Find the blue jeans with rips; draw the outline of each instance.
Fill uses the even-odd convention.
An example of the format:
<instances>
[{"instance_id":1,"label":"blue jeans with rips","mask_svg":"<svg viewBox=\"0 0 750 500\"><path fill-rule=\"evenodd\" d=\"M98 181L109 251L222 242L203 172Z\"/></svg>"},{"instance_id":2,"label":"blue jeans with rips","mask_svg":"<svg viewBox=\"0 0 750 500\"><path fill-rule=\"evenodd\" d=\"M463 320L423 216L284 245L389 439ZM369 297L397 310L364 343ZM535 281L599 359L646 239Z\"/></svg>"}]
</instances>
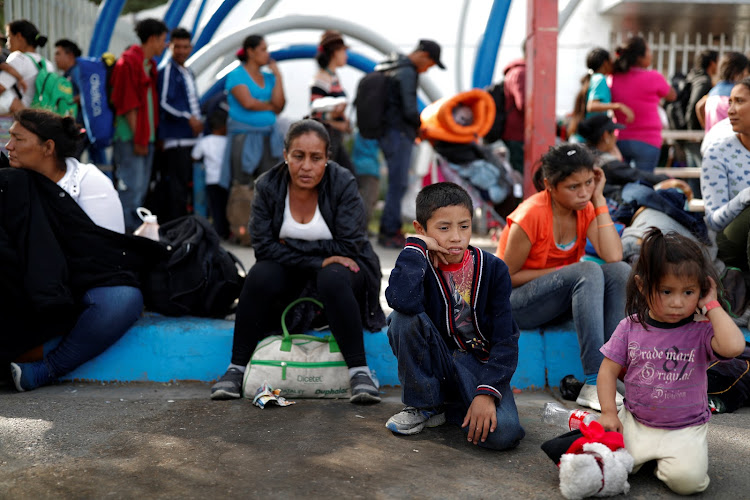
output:
<instances>
[{"instance_id":1,"label":"blue jeans with rips","mask_svg":"<svg viewBox=\"0 0 750 500\"><path fill-rule=\"evenodd\" d=\"M136 212L137 208L143 205L148 189L151 175L154 152L154 143L149 143L148 153L144 156L134 154L134 142L130 141L113 141L113 163L115 167L116 186L123 208L126 232L131 233L141 225L141 221Z\"/></svg>"},{"instance_id":2,"label":"blue jeans with rips","mask_svg":"<svg viewBox=\"0 0 750 500\"><path fill-rule=\"evenodd\" d=\"M103 352L123 336L141 315L143 308L143 298L140 289L128 286L93 287L84 294L82 302L84 308L72 330L45 356L44 361L51 377L56 378L70 372L82 364L92 359Z\"/></svg>"},{"instance_id":3,"label":"blue jeans with rips","mask_svg":"<svg viewBox=\"0 0 750 500\"><path fill-rule=\"evenodd\" d=\"M617 145L626 163L634 162L636 168L643 171L652 172L658 163L660 155L660 148L646 142L635 140L618 140Z\"/></svg>"},{"instance_id":4,"label":"blue jeans with rips","mask_svg":"<svg viewBox=\"0 0 750 500\"><path fill-rule=\"evenodd\" d=\"M593 375L598 373L603 357L599 350L610 337L618 324L625 316L626 283L631 269L625 261L600 265L594 262L586 261L565 266L559 270L539 277L512 290L510 299L513 316L520 329L531 329L567 316L572 312L581 352L581 360L585 375Z\"/></svg>"},{"instance_id":5,"label":"blue jeans with rips","mask_svg":"<svg viewBox=\"0 0 750 500\"><path fill-rule=\"evenodd\" d=\"M412 154L412 149L414 141L410 136L396 128L388 128L379 140L379 144L387 162L388 180L384 209L381 217L380 234L391 236L397 233L402 228L401 211L401 204L408 187L408 177Z\"/></svg>"},{"instance_id":6,"label":"blue jeans with rips","mask_svg":"<svg viewBox=\"0 0 750 500\"><path fill-rule=\"evenodd\" d=\"M440 333L426 313L410 315L393 311L388 319L388 336L391 347L398 360L398 374L402 389L402 399L404 404L418 408L435 408L445 405L447 420L460 426L475 395L483 365L473 354L457 349L450 349L442 338ZM509 383L497 388L503 396L497 404L497 429L488 435L486 441L477 443L482 447L499 450L514 448L526 434L520 423L512 391ZM468 435L468 425L462 431Z\"/></svg>"}]
</instances>

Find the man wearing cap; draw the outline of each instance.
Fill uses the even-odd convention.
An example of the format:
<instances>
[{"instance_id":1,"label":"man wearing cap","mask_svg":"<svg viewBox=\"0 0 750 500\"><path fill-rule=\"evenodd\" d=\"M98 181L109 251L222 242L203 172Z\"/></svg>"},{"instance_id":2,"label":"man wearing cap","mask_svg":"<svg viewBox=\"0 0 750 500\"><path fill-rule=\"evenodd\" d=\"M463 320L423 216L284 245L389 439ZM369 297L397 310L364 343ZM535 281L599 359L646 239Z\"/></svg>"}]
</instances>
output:
<instances>
[{"instance_id":1,"label":"man wearing cap","mask_svg":"<svg viewBox=\"0 0 750 500\"><path fill-rule=\"evenodd\" d=\"M379 138L379 143L386 159L388 170L388 185L378 238L379 244L387 248L404 248L405 238L401 231L401 201L407 189L412 147L420 126L420 114L417 103L418 76L434 65L446 69L440 60L441 46L432 40L420 40L415 50L408 55L394 54L386 61L380 64L375 69L385 71L390 81L390 90L385 113L385 130L383 136Z\"/></svg>"}]
</instances>

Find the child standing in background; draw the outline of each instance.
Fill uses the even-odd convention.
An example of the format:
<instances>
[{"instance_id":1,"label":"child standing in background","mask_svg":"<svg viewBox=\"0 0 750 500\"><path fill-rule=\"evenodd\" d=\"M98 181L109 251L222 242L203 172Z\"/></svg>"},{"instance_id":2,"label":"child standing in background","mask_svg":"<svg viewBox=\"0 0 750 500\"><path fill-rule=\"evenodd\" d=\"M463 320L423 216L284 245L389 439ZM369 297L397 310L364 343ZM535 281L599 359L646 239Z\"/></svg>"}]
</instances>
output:
<instances>
[{"instance_id":1,"label":"child standing in background","mask_svg":"<svg viewBox=\"0 0 750 500\"><path fill-rule=\"evenodd\" d=\"M226 126L227 112L217 108L209 117L210 134L199 138L192 151L192 157L194 161L202 161L205 167L206 183L206 194L208 199L209 209L213 222L213 227L222 239L227 239L229 235L229 226L226 215L226 209L229 191L220 185L219 181L227 140L226 134L227 130Z\"/></svg>"},{"instance_id":2,"label":"child standing in background","mask_svg":"<svg viewBox=\"0 0 750 500\"><path fill-rule=\"evenodd\" d=\"M602 413L599 421L606 430L621 432L627 449L634 459L634 473L644 462L657 460L655 475L676 493L685 495L704 491L709 486L707 440L707 425L710 415L707 398L707 367L719 357L731 358L743 353L745 341L741 332L717 300L717 275L695 242L676 233L663 234L656 227L647 232L642 243L640 257L628 282L626 310L629 316L622 320L609 340L601 349L605 357L600 369L597 384ZM625 403L618 413L615 403L615 380L624 369ZM703 316L694 316L699 307Z\"/></svg>"}]
</instances>

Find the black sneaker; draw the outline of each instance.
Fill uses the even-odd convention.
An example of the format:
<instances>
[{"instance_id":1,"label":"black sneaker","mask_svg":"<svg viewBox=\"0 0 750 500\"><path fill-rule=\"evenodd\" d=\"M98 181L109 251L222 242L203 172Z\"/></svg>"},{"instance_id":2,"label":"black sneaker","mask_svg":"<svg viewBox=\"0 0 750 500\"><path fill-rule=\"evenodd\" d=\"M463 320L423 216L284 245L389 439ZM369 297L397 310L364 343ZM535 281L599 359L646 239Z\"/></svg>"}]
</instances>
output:
<instances>
[{"instance_id":1,"label":"black sneaker","mask_svg":"<svg viewBox=\"0 0 750 500\"><path fill-rule=\"evenodd\" d=\"M211 399L218 400L237 399L241 397L244 374L234 367L228 369L226 373L220 378L218 382L213 385L211 389Z\"/></svg>"},{"instance_id":2,"label":"black sneaker","mask_svg":"<svg viewBox=\"0 0 750 500\"><path fill-rule=\"evenodd\" d=\"M395 249L402 249L405 244L405 236L400 231L392 235L388 235L381 233L378 236L378 244L384 248Z\"/></svg>"},{"instance_id":3,"label":"black sneaker","mask_svg":"<svg viewBox=\"0 0 750 500\"><path fill-rule=\"evenodd\" d=\"M377 403L381 401L379 394L379 383L364 372L359 371L350 378L351 395L350 402L356 404L370 404Z\"/></svg>"}]
</instances>

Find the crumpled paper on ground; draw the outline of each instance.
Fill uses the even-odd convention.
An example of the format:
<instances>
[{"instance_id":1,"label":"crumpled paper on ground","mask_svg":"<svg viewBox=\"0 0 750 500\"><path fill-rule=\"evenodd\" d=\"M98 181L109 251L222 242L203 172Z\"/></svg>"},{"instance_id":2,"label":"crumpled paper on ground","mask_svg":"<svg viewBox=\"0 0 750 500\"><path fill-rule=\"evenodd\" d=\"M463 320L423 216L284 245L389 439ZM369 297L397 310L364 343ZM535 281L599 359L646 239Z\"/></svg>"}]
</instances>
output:
<instances>
[{"instance_id":1,"label":"crumpled paper on ground","mask_svg":"<svg viewBox=\"0 0 750 500\"><path fill-rule=\"evenodd\" d=\"M258 388L253 399L253 404L263 409L268 403L283 407L295 404L295 402L286 400L284 397L279 395L281 391L280 389L274 389L265 381L262 386Z\"/></svg>"}]
</instances>

